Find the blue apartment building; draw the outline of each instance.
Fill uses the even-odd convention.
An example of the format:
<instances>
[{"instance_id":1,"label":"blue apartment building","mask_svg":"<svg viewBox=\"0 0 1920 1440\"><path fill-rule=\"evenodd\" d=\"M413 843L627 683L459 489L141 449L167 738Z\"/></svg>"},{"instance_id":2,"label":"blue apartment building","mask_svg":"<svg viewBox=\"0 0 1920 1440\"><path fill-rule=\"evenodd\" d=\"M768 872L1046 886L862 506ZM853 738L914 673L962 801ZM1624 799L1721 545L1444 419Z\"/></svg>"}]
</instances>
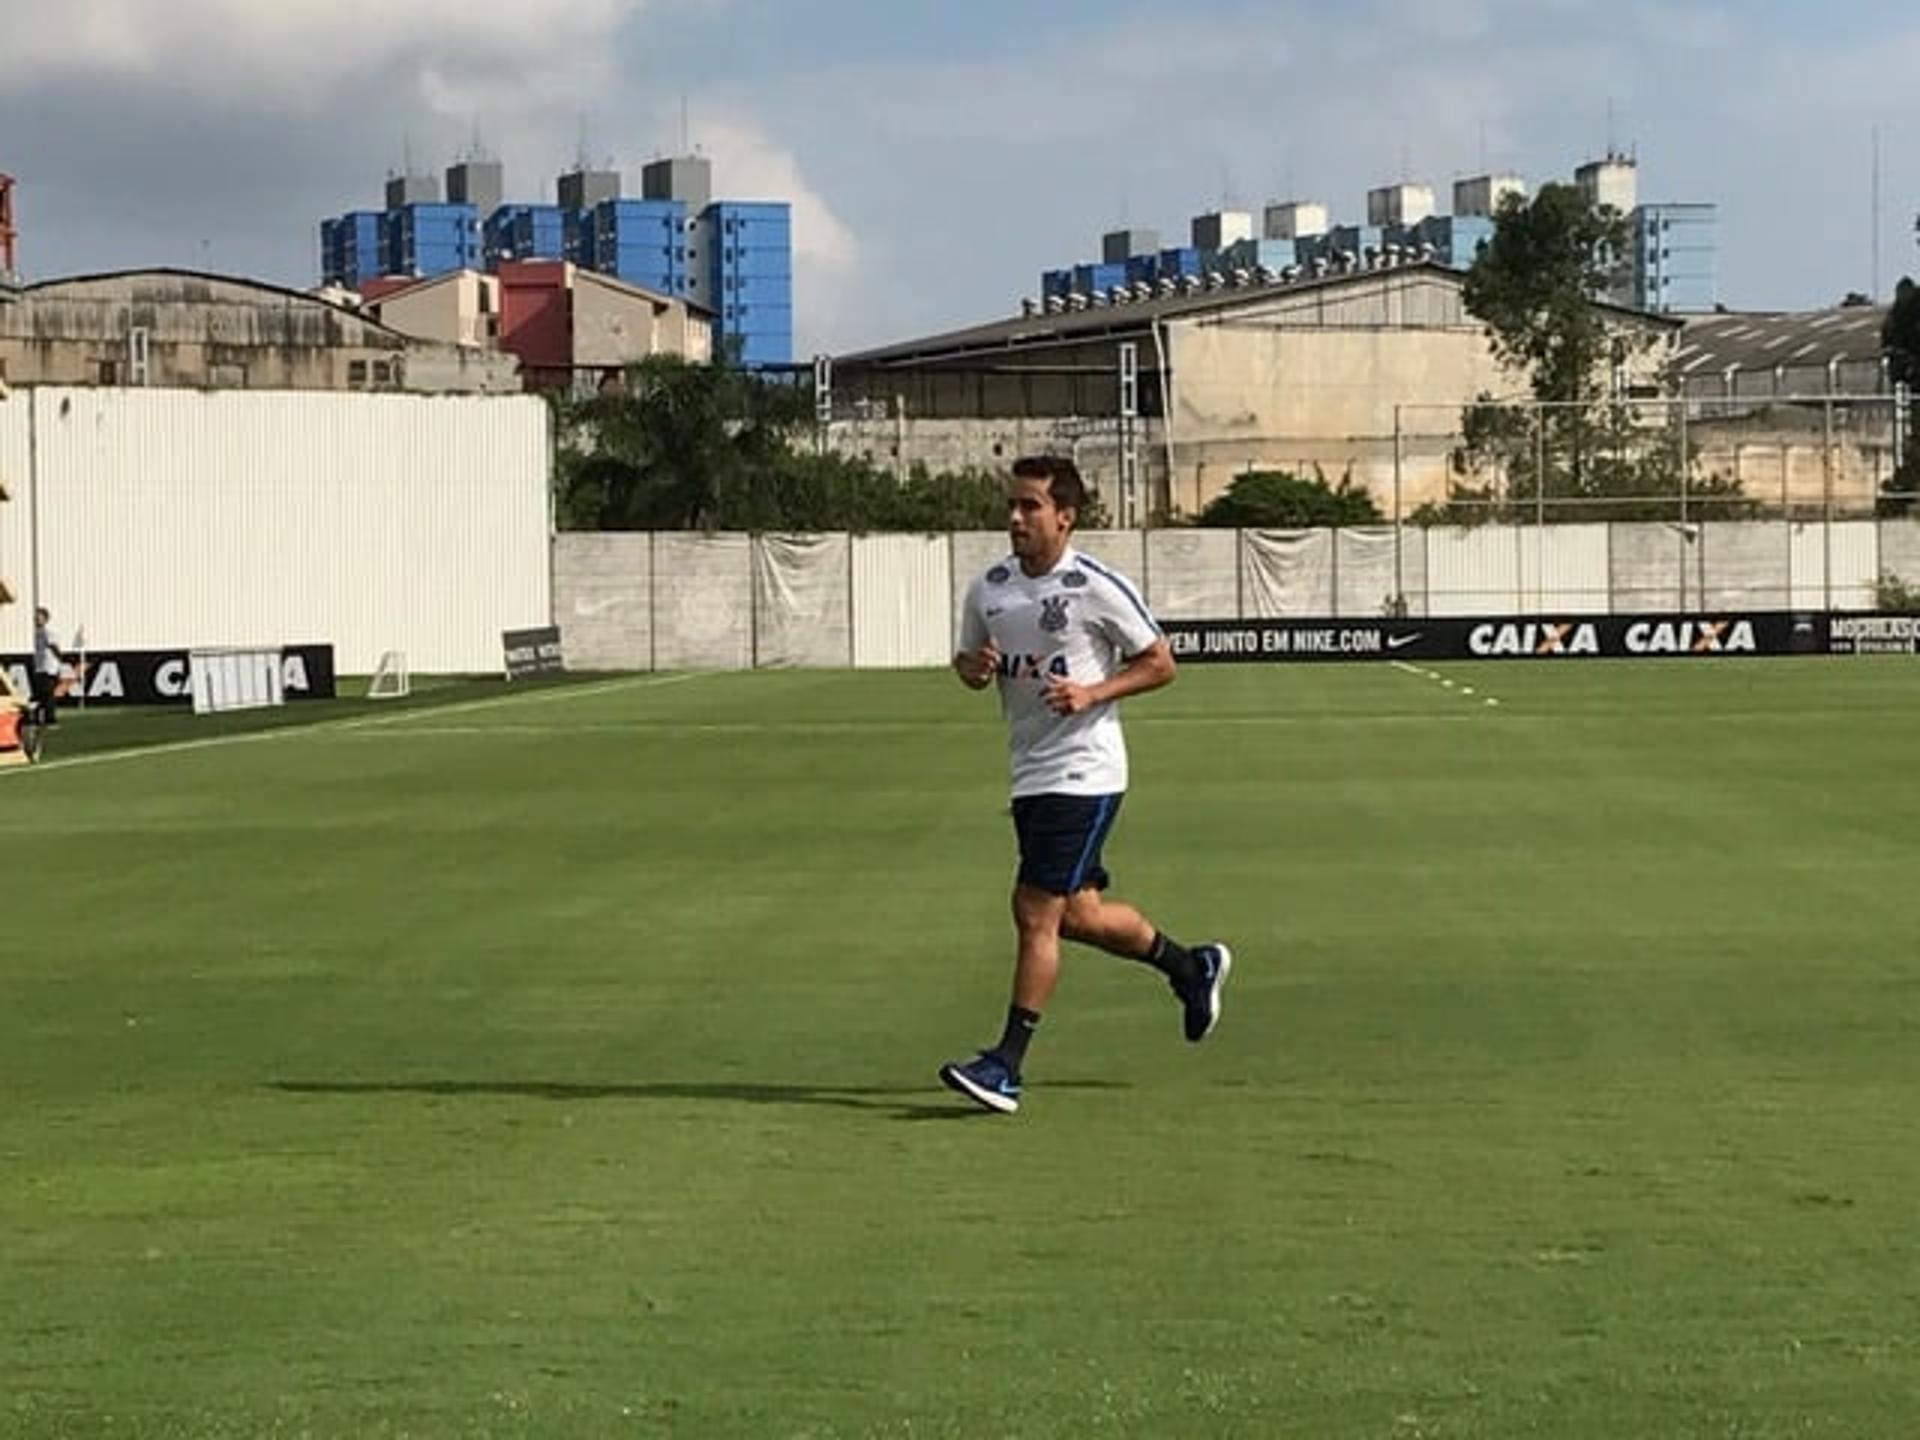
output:
<instances>
[{"instance_id":1,"label":"blue apartment building","mask_svg":"<svg viewBox=\"0 0 1920 1440\"><path fill-rule=\"evenodd\" d=\"M717 315L716 346L735 362L749 369L789 365L793 358L793 289L791 211L787 202L722 201L711 203L700 218L706 249L699 262L705 269L705 305Z\"/></svg>"},{"instance_id":2,"label":"blue apartment building","mask_svg":"<svg viewBox=\"0 0 1920 1440\"><path fill-rule=\"evenodd\" d=\"M422 277L525 260L562 260L701 307L714 315L716 354L748 368L786 367L793 363L793 258L791 206L786 202L712 199L710 162L698 155L651 162L644 170L644 199L624 198L618 172L580 168L558 178L557 204L500 203L484 216L471 204L442 204L432 176L388 183L388 210L348 212L320 224L322 281L355 289L380 276ZM448 171L448 194L473 194L464 174L459 189Z\"/></svg>"}]
</instances>

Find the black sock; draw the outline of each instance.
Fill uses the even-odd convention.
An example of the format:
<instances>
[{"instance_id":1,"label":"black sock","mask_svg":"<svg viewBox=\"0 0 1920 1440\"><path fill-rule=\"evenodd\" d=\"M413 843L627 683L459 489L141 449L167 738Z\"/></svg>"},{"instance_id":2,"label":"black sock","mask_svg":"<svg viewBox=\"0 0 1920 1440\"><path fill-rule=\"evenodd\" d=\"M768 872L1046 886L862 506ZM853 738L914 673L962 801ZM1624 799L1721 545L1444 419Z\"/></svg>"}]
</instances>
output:
<instances>
[{"instance_id":1,"label":"black sock","mask_svg":"<svg viewBox=\"0 0 1920 1440\"><path fill-rule=\"evenodd\" d=\"M1198 965L1191 952L1170 937L1156 930L1149 952L1140 961L1157 969L1178 986L1190 985L1198 976Z\"/></svg>"},{"instance_id":2,"label":"black sock","mask_svg":"<svg viewBox=\"0 0 1920 1440\"><path fill-rule=\"evenodd\" d=\"M1034 1031L1041 1020L1040 1014L1015 1005L1010 1007L1002 1037L993 1050L1005 1060L1010 1070L1018 1074Z\"/></svg>"}]
</instances>

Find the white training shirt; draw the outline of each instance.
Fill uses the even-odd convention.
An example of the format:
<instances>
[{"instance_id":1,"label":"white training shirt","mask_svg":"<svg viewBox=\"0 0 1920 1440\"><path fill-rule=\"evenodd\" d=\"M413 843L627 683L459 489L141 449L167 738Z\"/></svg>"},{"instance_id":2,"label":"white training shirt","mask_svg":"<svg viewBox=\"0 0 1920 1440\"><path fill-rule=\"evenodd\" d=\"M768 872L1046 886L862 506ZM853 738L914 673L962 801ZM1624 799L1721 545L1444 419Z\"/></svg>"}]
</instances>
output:
<instances>
[{"instance_id":1,"label":"white training shirt","mask_svg":"<svg viewBox=\"0 0 1920 1440\"><path fill-rule=\"evenodd\" d=\"M1002 656L998 689L1008 728L1013 797L1043 794L1100 795L1123 792L1128 784L1127 752L1115 702L1100 703L1075 716L1058 716L1045 704L1048 679L1058 675L1082 684L1095 684L1112 676L1161 638L1161 631L1135 589L1123 577L1069 546L1049 574L1029 578L1012 555L992 566L969 586L962 612L960 648L975 652L990 638Z\"/></svg>"},{"instance_id":2,"label":"white training shirt","mask_svg":"<svg viewBox=\"0 0 1920 1440\"><path fill-rule=\"evenodd\" d=\"M43 625L35 625L33 633L33 665L36 672L43 675L58 676L62 673L62 666L57 647L48 628Z\"/></svg>"}]
</instances>

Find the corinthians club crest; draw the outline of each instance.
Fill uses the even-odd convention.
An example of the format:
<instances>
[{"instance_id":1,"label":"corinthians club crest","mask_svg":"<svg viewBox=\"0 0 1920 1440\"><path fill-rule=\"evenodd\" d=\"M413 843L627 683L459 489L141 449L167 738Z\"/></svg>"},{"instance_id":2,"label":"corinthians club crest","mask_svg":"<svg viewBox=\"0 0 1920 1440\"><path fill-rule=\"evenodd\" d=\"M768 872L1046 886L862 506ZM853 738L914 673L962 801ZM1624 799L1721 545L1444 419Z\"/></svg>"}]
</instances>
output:
<instances>
[{"instance_id":1,"label":"corinthians club crest","mask_svg":"<svg viewBox=\"0 0 1920 1440\"><path fill-rule=\"evenodd\" d=\"M1041 601L1041 613L1038 623L1041 630L1050 633L1055 633L1065 630L1068 624L1067 608L1071 597L1062 594L1045 598Z\"/></svg>"}]
</instances>

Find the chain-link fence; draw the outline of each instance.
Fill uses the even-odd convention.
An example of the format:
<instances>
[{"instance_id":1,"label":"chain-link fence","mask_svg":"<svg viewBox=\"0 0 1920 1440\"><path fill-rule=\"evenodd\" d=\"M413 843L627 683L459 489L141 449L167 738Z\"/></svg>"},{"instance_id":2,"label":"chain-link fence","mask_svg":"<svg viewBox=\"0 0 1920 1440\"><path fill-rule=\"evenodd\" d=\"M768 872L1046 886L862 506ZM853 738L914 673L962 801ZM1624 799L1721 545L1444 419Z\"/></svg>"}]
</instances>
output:
<instances>
[{"instance_id":1,"label":"chain-link fence","mask_svg":"<svg viewBox=\"0 0 1920 1440\"><path fill-rule=\"evenodd\" d=\"M1621 398L1584 402L1491 401L1471 406L1404 404L1395 407L1394 519L1418 524L1661 522L1680 524L1729 519L1829 522L1907 514L1920 498L1920 464L1913 452L1913 404L1905 391L1892 395L1798 395L1669 399Z\"/></svg>"}]
</instances>

